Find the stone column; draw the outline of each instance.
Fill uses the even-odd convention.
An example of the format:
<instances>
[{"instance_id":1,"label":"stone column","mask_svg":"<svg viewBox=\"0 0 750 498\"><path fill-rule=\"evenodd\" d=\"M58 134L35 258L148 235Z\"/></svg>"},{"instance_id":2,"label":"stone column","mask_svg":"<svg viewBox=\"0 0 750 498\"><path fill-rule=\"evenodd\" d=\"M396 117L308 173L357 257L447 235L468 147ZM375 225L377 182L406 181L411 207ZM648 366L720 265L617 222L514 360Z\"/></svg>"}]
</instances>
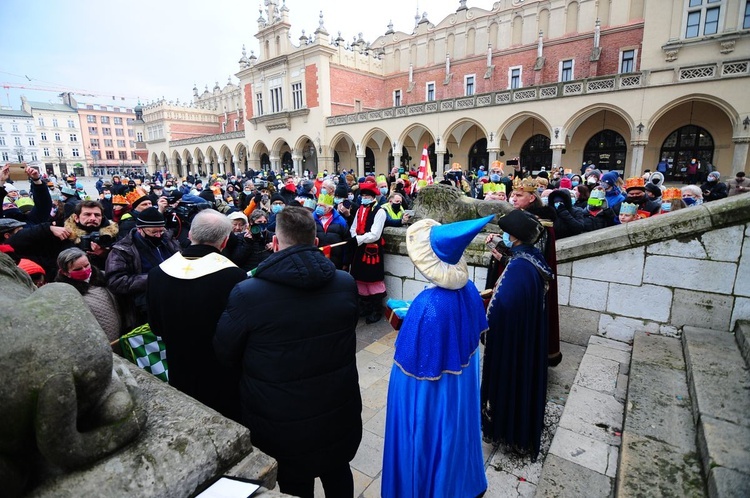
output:
<instances>
[{"instance_id":1,"label":"stone column","mask_svg":"<svg viewBox=\"0 0 750 498\"><path fill-rule=\"evenodd\" d=\"M223 160L219 160L221 161L218 161L217 170L216 172L218 176L219 175L223 173L224 173L224 167L225 165Z\"/></svg>"},{"instance_id":2,"label":"stone column","mask_svg":"<svg viewBox=\"0 0 750 498\"><path fill-rule=\"evenodd\" d=\"M489 158L489 163L488 168L494 161L498 160L498 155L499 149L493 149L488 149Z\"/></svg>"},{"instance_id":3,"label":"stone column","mask_svg":"<svg viewBox=\"0 0 750 498\"><path fill-rule=\"evenodd\" d=\"M239 176L239 175L238 171L240 167L239 165L237 156L233 155L232 158L232 162L234 166L233 169L232 174Z\"/></svg>"},{"instance_id":4,"label":"stone column","mask_svg":"<svg viewBox=\"0 0 750 498\"><path fill-rule=\"evenodd\" d=\"M394 166L401 167L401 163L402 155L399 151L399 153L395 153L393 154L394 162ZM406 165L405 168L405 172L409 173L408 172L409 168L408 169L408 165Z\"/></svg>"},{"instance_id":5,"label":"stone column","mask_svg":"<svg viewBox=\"0 0 750 498\"><path fill-rule=\"evenodd\" d=\"M357 157L357 176L360 177L365 176L364 165L365 155L363 154L359 154L355 157Z\"/></svg>"},{"instance_id":6,"label":"stone column","mask_svg":"<svg viewBox=\"0 0 750 498\"><path fill-rule=\"evenodd\" d=\"M436 154L436 160L437 164L432 166L437 168L438 171L442 171L444 162L445 153L444 152L440 152Z\"/></svg>"},{"instance_id":7,"label":"stone column","mask_svg":"<svg viewBox=\"0 0 750 498\"><path fill-rule=\"evenodd\" d=\"M750 137L734 138L733 140L734 146L734 151L732 165L732 170L728 173L733 176L737 172L746 170L748 166L747 161L748 153L750 146Z\"/></svg>"},{"instance_id":8,"label":"stone column","mask_svg":"<svg viewBox=\"0 0 750 498\"><path fill-rule=\"evenodd\" d=\"M301 158L302 157L293 155L292 157L293 165L293 169L292 173L297 176L301 175Z\"/></svg>"},{"instance_id":9,"label":"stone column","mask_svg":"<svg viewBox=\"0 0 750 498\"><path fill-rule=\"evenodd\" d=\"M558 167L562 164L562 151L564 147L563 145L551 145L550 148L552 151L552 164Z\"/></svg>"},{"instance_id":10,"label":"stone column","mask_svg":"<svg viewBox=\"0 0 750 498\"><path fill-rule=\"evenodd\" d=\"M627 178L630 177L641 176L643 169L643 162L645 146L648 144L647 140L631 141L632 151L630 164L628 169L623 168Z\"/></svg>"}]
</instances>

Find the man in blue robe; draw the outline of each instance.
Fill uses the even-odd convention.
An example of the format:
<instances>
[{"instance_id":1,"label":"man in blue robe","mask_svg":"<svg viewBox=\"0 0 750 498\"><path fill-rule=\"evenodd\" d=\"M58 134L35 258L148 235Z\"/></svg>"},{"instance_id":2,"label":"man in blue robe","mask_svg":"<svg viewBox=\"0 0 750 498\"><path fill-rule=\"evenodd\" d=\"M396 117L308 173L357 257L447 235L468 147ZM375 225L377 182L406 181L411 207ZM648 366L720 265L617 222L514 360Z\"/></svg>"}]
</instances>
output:
<instances>
[{"instance_id":1,"label":"man in blue robe","mask_svg":"<svg viewBox=\"0 0 750 498\"><path fill-rule=\"evenodd\" d=\"M544 229L534 215L521 210L515 210L496 221L503 231L503 243L510 252L510 258L496 284L487 312L489 327L486 338L481 393L484 437L492 441L508 445L508 450L535 459L539 452L546 404L548 330L545 294L554 275L540 250L533 245L539 238ZM496 249L492 256L501 257Z\"/></svg>"},{"instance_id":2,"label":"man in blue robe","mask_svg":"<svg viewBox=\"0 0 750 498\"><path fill-rule=\"evenodd\" d=\"M467 265L462 255L468 245L493 216L484 218L443 225L431 219L420 220L407 230L407 251L418 270L434 285L421 292L412 303L399 332L389 385L386 424L381 495L385 498L438 497L473 498L482 495L487 487L481 443L479 336L488 328L482 300L476 287L469 278Z\"/></svg>"}]
</instances>

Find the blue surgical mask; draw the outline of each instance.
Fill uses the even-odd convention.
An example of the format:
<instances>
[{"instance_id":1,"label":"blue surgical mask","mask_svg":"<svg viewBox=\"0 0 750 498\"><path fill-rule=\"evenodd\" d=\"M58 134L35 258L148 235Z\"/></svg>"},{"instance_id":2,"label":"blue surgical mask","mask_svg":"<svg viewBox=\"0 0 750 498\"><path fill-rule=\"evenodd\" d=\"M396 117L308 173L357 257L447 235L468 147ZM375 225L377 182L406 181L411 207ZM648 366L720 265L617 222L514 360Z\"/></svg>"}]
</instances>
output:
<instances>
[{"instance_id":1,"label":"blue surgical mask","mask_svg":"<svg viewBox=\"0 0 750 498\"><path fill-rule=\"evenodd\" d=\"M327 189L325 188L321 188L320 193L320 195L327 195L328 193Z\"/></svg>"},{"instance_id":2,"label":"blue surgical mask","mask_svg":"<svg viewBox=\"0 0 750 498\"><path fill-rule=\"evenodd\" d=\"M110 198L111 200L112 195L110 194L106 194L105 193L104 198L109 200Z\"/></svg>"},{"instance_id":3,"label":"blue surgical mask","mask_svg":"<svg viewBox=\"0 0 750 498\"><path fill-rule=\"evenodd\" d=\"M510 234L506 232L504 232L502 238L502 240L504 244L507 248L511 248L513 245L513 243L510 238Z\"/></svg>"},{"instance_id":4,"label":"blue surgical mask","mask_svg":"<svg viewBox=\"0 0 750 498\"><path fill-rule=\"evenodd\" d=\"M542 199L541 197L542 205L544 206L548 206L549 199L547 198L549 197L543 197Z\"/></svg>"},{"instance_id":5,"label":"blue surgical mask","mask_svg":"<svg viewBox=\"0 0 750 498\"><path fill-rule=\"evenodd\" d=\"M665 212L667 212L671 211L671 202L661 203L661 210Z\"/></svg>"},{"instance_id":6,"label":"blue surgical mask","mask_svg":"<svg viewBox=\"0 0 750 498\"><path fill-rule=\"evenodd\" d=\"M321 206L317 206L315 210L315 213L319 216L323 216L325 213L325 207Z\"/></svg>"},{"instance_id":7,"label":"blue surgical mask","mask_svg":"<svg viewBox=\"0 0 750 498\"><path fill-rule=\"evenodd\" d=\"M386 187L380 187L379 189L382 195L386 195L388 191L388 188Z\"/></svg>"},{"instance_id":8,"label":"blue surgical mask","mask_svg":"<svg viewBox=\"0 0 750 498\"><path fill-rule=\"evenodd\" d=\"M501 178L501 175L497 174L491 174L490 176L490 180L495 183L496 183L500 182Z\"/></svg>"},{"instance_id":9,"label":"blue surgical mask","mask_svg":"<svg viewBox=\"0 0 750 498\"><path fill-rule=\"evenodd\" d=\"M370 204L374 201L374 199L368 198L362 198L361 200L361 204L365 206L369 205Z\"/></svg>"},{"instance_id":10,"label":"blue surgical mask","mask_svg":"<svg viewBox=\"0 0 750 498\"><path fill-rule=\"evenodd\" d=\"M271 206L271 209L274 214L277 214L283 210L284 206L284 205L277 204Z\"/></svg>"},{"instance_id":11,"label":"blue surgical mask","mask_svg":"<svg viewBox=\"0 0 750 498\"><path fill-rule=\"evenodd\" d=\"M334 204L338 205L339 204L344 200L341 198L336 198L335 196L334 200Z\"/></svg>"},{"instance_id":12,"label":"blue surgical mask","mask_svg":"<svg viewBox=\"0 0 750 498\"><path fill-rule=\"evenodd\" d=\"M571 183L572 187L575 187L579 185L579 182L577 181L572 181Z\"/></svg>"},{"instance_id":13,"label":"blue surgical mask","mask_svg":"<svg viewBox=\"0 0 750 498\"><path fill-rule=\"evenodd\" d=\"M555 209L559 209L563 204L563 202L559 201L558 201L554 203L554 205Z\"/></svg>"},{"instance_id":14,"label":"blue surgical mask","mask_svg":"<svg viewBox=\"0 0 750 498\"><path fill-rule=\"evenodd\" d=\"M351 201L355 200L354 199L354 194L348 194L347 199Z\"/></svg>"},{"instance_id":15,"label":"blue surgical mask","mask_svg":"<svg viewBox=\"0 0 750 498\"><path fill-rule=\"evenodd\" d=\"M691 206L696 204L696 199L691 197L684 197L683 200L687 206Z\"/></svg>"}]
</instances>

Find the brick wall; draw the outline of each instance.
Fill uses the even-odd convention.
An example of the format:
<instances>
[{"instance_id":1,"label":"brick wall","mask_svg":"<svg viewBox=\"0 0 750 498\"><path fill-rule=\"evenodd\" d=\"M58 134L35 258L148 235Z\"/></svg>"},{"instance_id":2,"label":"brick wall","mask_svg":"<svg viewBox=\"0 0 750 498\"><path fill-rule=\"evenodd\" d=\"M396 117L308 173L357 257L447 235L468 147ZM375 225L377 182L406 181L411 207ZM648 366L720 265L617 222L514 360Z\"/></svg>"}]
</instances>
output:
<instances>
[{"instance_id":1,"label":"brick wall","mask_svg":"<svg viewBox=\"0 0 750 498\"><path fill-rule=\"evenodd\" d=\"M244 87L244 93L245 105L246 119L250 119L254 116L253 111L253 93L251 84L246 84Z\"/></svg>"},{"instance_id":2,"label":"brick wall","mask_svg":"<svg viewBox=\"0 0 750 498\"><path fill-rule=\"evenodd\" d=\"M490 78L485 79L486 56L479 56L466 60L451 60L452 79L445 85L445 62L426 68L414 68L413 74L414 86L412 92L408 92L408 73L398 73L391 75L383 80L342 68L331 68L332 115L354 113L354 99L360 99L364 108L380 108L393 106L393 90L401 89L401 106L426 101L426 82L435 81L436 100L465 96L464 76L475 74L475 93L481 94L508 89L509 83L508 71L510 67L522 66L522 81L524 87L536 85L557 83L559 78L559 64L561 60L574 59L574 79L587 78L615 74L619 71L620 48L638 48L640 53L643 30L640 24L630 29L606 31L602 33L600 43L602 50L599 60L594 63L590 61L593 45L593 38L577 39L570 41L560 40L546 41L544 49L545 64L540 72L534 71L537 54L536 45L530 45L526 49L511 53L505 52L493 54L492 62L494 69ZM636 67L640 69L640 59Z\"/></svg>"},{"instance_id":3,"label":"brick wall","mask_svg":"<svg viewBox=\"0 0 750 498\"><path fill-rule=\"evenodd\" d=\"M221 128L219 124L186 124L184 123L174 122L170 124L170 132L172 140L179 140L201 136L210 135L221 133Z\"/></svg>"},{"instance_id":4,"label":"brick wall","mask_svg":"<svg viewBox=\"0 0 750 498\"><path fill-rule=\"evenodd\" d=\"M239 112L231 112L226 114L226 120L224 114L219 115L219 129L222 130L222 125L225 121L227 123L226 132L239 131L244 130L244 120L239 120L237 130L234 129L234 120L239 118Z\"/></svg>"},{"instance_id":5,"label":"brick wall","mask_svg":"<svg viewBox=\"0 0 750 498\"><path fill-rule=\"evenodd\" d=\"M306 103L308 108L314 108L320 105L319 89L318 84L318 69L317 65L312 64L305 67L305 81Z\"/></svg>"},{"instance_id":6,"label":"brick wall","mask_svg":"<svg viewBox=\"0 0 750 498\"><path fill-rule=\"evenodd\" d=\"M387 98L383 78L374 76L339 67L331 66L331 93L332 115L345 114L356 112L354 106L355 99L361 101L363 110L375 108L391 107L392 103L389 90Z\"/></svg>"}]
</instances>

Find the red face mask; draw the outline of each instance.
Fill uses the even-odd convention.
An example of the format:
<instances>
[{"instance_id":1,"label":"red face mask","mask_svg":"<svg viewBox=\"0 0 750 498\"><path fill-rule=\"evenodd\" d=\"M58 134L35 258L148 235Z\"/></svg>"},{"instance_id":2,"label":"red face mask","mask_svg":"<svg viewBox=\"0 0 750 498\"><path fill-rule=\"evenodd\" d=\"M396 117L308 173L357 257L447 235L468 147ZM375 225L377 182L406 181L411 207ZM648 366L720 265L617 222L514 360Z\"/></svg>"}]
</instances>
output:
<instances>
[{"instance_id":1,"label":"red face mask","mask_svg":"<svg viewBox=\"0 0 750 498\"><path fill-rule=\"evenodd\" d=\"M86 268L81 270L74 270L68 272L68 276L72 279L78 281L87 281L90 277L92 273L92 269L90 266Z\"/></svg>"}]
</instances>

